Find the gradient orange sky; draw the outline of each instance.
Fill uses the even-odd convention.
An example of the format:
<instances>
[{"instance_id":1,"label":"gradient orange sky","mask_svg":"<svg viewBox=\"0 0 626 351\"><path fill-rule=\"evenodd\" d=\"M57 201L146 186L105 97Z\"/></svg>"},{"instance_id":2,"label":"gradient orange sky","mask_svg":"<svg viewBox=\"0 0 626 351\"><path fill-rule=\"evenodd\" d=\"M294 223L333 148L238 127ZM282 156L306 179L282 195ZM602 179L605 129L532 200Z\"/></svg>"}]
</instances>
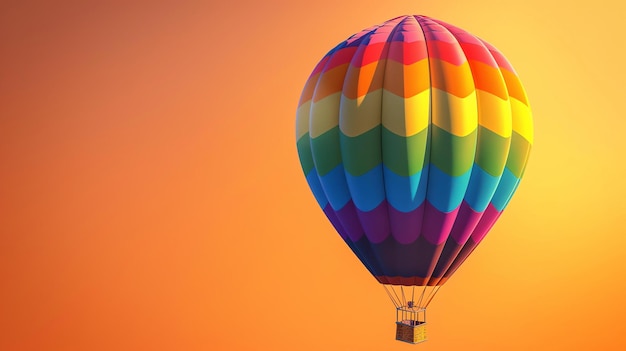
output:
<instances>
[{"instance_id":1,"label":"gradient orange sky","mask_svg":"<svg viewBox=\"0 0 626 351\"><path fill-rule=\"evenodd\" d=\"M0 316L0 350L456 350L626 350L626 268L625 249L626 146L624 109L626 73L624 6L623 1L547 1L505 2L493 0L457 1L247 1L154 1L83 4L75 1L7 2L0 5ZM300 170L295 147L295 110L302 86L317 61L332 47L358 30L403 14L422 14L446 21L483 38L501 50L514 65L528 93L535 119L535 144L524 180L507 210L479 248L436 297L428 312L428 342L414 346L395 341L394 309L384 291L351 254L319 209Z\"/></svg>"}]
</instances>

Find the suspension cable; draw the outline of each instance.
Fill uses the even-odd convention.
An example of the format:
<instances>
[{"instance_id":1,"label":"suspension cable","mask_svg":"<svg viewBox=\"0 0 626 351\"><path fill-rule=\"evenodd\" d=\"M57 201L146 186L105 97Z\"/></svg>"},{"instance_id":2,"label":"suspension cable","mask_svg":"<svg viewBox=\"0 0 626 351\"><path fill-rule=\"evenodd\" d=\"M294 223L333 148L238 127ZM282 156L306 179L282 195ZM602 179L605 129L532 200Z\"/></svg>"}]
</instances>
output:
<instances>
[{"instance_id":1,"label":"suspension cable","mask_svg":"<svg viewBox=\"0 0 626 351\"><path fill-rule=\"evenodd\" d=\"M419 294L418 301L415 301L415 286L410 287L412 290L410 295L413 302L413 306L425 309L430 303L438 292L441 286L440 285L432 286L425 285L422 290ZM385 291L395 307L398 308L403 306L407 306L407 299L408 290L406 294L403 285L399 286L400 290L399 295L396 290L394 285L388 284L382 284Z\"/></svg>"},{"instance_id":2,"label":"suspension cable","mask_svg":"<svg viewBox=\"0 0 626 351\"><path fill-rule=\"evenodd\" d=\"M423 290L422 288L422 293L420 295L418 305L421 309L423 306L422 307L422 302L424 295L426 287L425 285Z\"/></svg>"},{"instance_id":3,"label":"suspension cable","mask_svg":"<svg viewBox=\"0 0 626 351\"><path fill-rule=\"evenodd\" d=\"M398 307L401 306L401 300L397 294L393 286L393 285L391 286L390 287L396 298L398 302Z\"/></svg>"},{"instance_id":4,"label":"suspension cable","mask_svg":"<svg viewBox=\"0 0 626 351\"><path fill-rule=\"evenodd\" d=\"M437 285L431 292L427 298L427 302L426 300L425 306L429 306L428 305L432 300L438 291L441 286L442 285Z\"/></svg>"},{"instance_id":5,"label":"suspension cable","mask_svg":"<svg viewBox=\"0 0 626 351\"><path fill-rule=\"evenodd\" d=\"M383 286L387 294L396 308L400 307L399 306L394 299L392 295L389 291L389 290L385 284L383 284Z\"/></svg>"}]
</instances>

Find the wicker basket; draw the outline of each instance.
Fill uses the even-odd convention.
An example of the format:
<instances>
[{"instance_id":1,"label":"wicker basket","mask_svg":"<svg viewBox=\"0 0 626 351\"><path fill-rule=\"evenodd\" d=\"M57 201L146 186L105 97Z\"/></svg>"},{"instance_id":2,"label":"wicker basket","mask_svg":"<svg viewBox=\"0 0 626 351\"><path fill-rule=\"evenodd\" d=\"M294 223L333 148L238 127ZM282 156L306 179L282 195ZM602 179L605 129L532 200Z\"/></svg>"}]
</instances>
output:
<instances>
[{"instance_id":1,"label":"wicker basket","mask_svg":"<svg viewBox=\"0 0 626 351\"><path fill-rule=\"evenodd\" d=\"M399 321L395 323L397 324L396 333L396 340L405 342L415 344L423 342L427 340L426 331L426 323L415 323L415 321Z\"/></svg>"}]
</instances>

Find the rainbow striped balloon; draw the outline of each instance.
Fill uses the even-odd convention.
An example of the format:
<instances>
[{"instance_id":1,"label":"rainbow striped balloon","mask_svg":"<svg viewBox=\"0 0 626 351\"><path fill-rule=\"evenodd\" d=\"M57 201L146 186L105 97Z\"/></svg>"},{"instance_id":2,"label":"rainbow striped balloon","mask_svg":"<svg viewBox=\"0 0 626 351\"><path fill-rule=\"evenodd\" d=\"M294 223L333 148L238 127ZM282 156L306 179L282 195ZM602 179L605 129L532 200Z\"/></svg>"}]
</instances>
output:
<instances>
[{"instance_id":1,"label":"rainbow striped balloon","mask_svg":"<svg viewBox=\"0 0 626 351\"><path fill-rule=\"evenodd\" d=\"M317 201L337 231L369 271L383 284L418 286L441 286L456 271L492 227L513 195L523 174L533 140L532 118L526 94L514 69L496 48L463 30L441 21L424 16L412 15L398 17L355 34L330 51L316 66L303 89L297 112L296 132L298 153L306 179Z\"/></svg>"}]
</instances>

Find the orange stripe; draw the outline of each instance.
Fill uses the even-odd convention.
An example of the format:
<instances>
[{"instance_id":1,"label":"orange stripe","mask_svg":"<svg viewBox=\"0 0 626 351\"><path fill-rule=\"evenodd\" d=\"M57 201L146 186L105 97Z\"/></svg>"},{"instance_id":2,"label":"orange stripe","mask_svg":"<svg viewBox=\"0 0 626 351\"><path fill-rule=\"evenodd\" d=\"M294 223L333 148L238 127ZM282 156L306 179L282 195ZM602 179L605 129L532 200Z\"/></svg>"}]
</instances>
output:
<instances>
[{"instance_id":1,"label":"orange stripe","mask_svg":"<svg viewBox=\"0 0 626 351\"><path fill-rule=\"evenodd\" d=\"M504 100L508 100L508 95L504 79L498 68L491 66L479 61L471 60L469 61L475 85L477 89L490 93Z\"/></svg>"},{"instance_id":2,"label":"orange stripe","mask_svg":"<svg viewBox=\"0 0 626 351\"><path fill-rule=\"evenodd\" d=\"M515 98L523 103L528 106L528 103L525 91L519 79L515 74L508 70L501 67L501 71L507 86L509 96Z\"/></svg>"},{"instance_id":3,"label":"orange stripe","mask_svg":"<svg viewBox=\"0 0 626 351\"><path fill-rule=\"evenodd\" d=\"M475 90L472 73L470 69L469 64L465 62L458 66L439 59L431 59L430 64L432 84L432 88L437 88L448 93L462 98L467 96Z\"/></svg>"},{"instance_id":4,"label":"orange stripe","mask_svg":"<svg viewBox=\"0 0 626 351\"><path fill-rule=\"evenodd\" d=\"M314 92L320 73L316 73L316 74L310 76L306 83L305 83L298 106L299 107L301 106L312 99Z\"/></svg>"},{"instance_id":5,"label":"orange stripe","mask_svg":"<svg viewBox=\"0 0 626 351\"><path fill-rule=\"evenodd\" d=\"M323 72L315 89L313 97L313 102L316 102L332 94L342 91L343 84L346 77L346 71L348 70L349 64L343 64L325 72Z\"/></svg>"},{"instance_id":6,"label":"orange stripe","mask_svg":"<svg viewBox=\"0 0 626 351\"><path fill-rule=\"evenodd\" d=\"M384 81L384 89L400 97L407 98L412 97L430 88L430 82L428 60L425 59L412 64L405 65L396 61L390 60L387 61Z\"/></svg>"},{"instance_id":7,"label":"orange stripe","mask_svg":"<svg viewBox=\"0 0 626 351\"><path fill-rule=\"evenodd\" d=\"M464 97L470 94L476 88L493 94L503 99L507 98L502 81L506 83L508 95L528 104L525 92L518 77L514 73L502 68L497 70L481 62L473 60L457 66L438 59L430 59L430 68L432 72L429 78L426 74L428 70L428 60L423 60L411 65L404 65L395 61L381 60L362 67L356 67L345 64L323 73L311 76L305 85L300 99L299 106L313 98L314 102L318 101L332 94L343 90L344 95L349 98L355 99L383 87L394 94L405 98L413 96L429 88L431 78L433 87L442 90L459 97Z\"/></svg>"},{"instance_id":8,"label":"orange stripe","mask_svg":"<svg viewBox=\"0 0 626 351\"><path fill-rule=\"evenodd\" d=\"M360 67L350 66L346 75L345 86L342 93L348 98L353 99L363 96L373 91L380 90L383 86L386 60L382 60Z\"/></svg>"}]
</instances>

